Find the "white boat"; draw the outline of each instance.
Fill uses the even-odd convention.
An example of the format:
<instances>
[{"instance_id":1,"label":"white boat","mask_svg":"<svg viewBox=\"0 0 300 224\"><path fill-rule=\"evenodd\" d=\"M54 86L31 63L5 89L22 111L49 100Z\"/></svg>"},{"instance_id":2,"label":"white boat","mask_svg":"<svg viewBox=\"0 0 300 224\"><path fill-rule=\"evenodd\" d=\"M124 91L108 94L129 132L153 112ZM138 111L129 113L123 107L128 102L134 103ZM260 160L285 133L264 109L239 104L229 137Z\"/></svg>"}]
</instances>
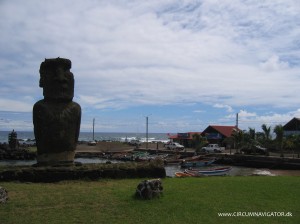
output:
<instances>
[{"instance_id":1,"label":"white boat","mask_svg":"<svg viewBox=\"0 0 300 224\"><path fill-rule=\"evenodd\" d=\"M202 170L195 169L185 170L185 172L190 173L195 173L199 175L206 176L220 176L227 175L231 169L231 167L220 167L222 168L218 168Z\"/></svg>"}]
</instances>

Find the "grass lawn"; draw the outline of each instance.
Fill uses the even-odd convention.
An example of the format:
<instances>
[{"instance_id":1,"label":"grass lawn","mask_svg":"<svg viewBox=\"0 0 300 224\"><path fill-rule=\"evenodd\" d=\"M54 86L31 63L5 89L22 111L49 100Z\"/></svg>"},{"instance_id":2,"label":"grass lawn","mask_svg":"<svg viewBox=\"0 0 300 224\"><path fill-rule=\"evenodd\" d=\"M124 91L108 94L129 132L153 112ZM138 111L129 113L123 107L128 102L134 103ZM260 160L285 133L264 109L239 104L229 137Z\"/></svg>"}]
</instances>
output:
<instances>
[{"instance_id":1,"label":"grass lawn","mask_svg":"<svg viewBox=\"0 0 300 224\"><path fill-rule=\"evenodd\" d=\"M167 178L162 180L164 188L164 195L157 199L145 201L133 198L136 186L142 179L103 180L99 181L71 181L47 184L41 183L0 182L0 185L9 191L9 201L5 204L0 204L0 224L13 223L13 224L38 223L118 223L122 224L131 223L168 223L172 224L181 223L191 224L196 223L215 223L219 224L228 223L300 223L300 181L299 177L254 177L220 177L198 178ZM218 217L219 212L278 212L291 213L293 217ZM267 213L273 216L274 213Z\"/></svg>"}]
</instances>

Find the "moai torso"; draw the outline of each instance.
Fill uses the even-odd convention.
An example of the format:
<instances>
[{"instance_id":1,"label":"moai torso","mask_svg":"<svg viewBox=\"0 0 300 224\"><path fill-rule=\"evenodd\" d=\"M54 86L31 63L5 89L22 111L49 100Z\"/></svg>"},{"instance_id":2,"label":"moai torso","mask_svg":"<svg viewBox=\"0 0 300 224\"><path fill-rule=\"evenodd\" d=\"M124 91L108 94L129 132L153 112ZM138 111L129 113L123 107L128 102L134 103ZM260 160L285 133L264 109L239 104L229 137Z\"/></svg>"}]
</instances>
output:
<instances>
[{"instance_id":1,"label":"moai torso","mask_svg":"<svg viewBox=\"0 0 300 224\"><path fill-rule=\"evenodd\" d=\"M58 58L56 59L47 59L41 64L40 71L41 78L40 81L40 85L43 89L44 99L37 102L33 108L33 116L34 130L37 146L37 159L38 165L47 165L72 164L74 160L76 146L78 139L80 127L81 113L80 105L72 101L74 93L74 79L73 75L70 71L71 65L71 61L67 59Z\"/></svg>"}]
</instances>

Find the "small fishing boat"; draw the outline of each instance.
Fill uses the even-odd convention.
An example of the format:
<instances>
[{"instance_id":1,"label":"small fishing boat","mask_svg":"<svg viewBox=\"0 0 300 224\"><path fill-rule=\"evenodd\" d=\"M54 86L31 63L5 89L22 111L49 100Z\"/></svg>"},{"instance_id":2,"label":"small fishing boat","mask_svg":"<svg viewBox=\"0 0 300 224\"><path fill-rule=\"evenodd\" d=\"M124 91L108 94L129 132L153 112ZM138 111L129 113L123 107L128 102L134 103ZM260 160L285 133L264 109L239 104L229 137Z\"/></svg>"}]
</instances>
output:
<instances>
[{"instance_id":1,"label":"small fishing boat","mask_svg":"<svg viewBox=\"0 0 300 224\"><path fill-rule=\"evenodd\" d=\"M147 152L134 152L133 156L134 160L134 161L139 162L149 161L150 160L149 155L151 155Z\"/></svg>"},{"instance_id":2,"label":"small fishing boat","mask_svg":"<svg viewBox=\"0 0 300 224\"><path fill-rule=\"evenodd\" d=\"M187 169L184 171L184 173L193 177L203 177L203 175L198 172Z\"/></svg>"},{"instance_id":3,"label":"small fishing boat","mask_svg":"<svg viewBox=\"0 0 300 224\"><path fill-rule=\"evenodd\" d=\"M209 169L205 170L201 170L193 169L186 170L184 171L190 174L198 174L202 176L220 176L227 175L231 169L231 167L221 167L219 168Z\"/></svg>"},{"instance_id":4,"label":"small fishing boat","mask_svg":"<svg viewBox=\"0 0 300 224\"><path fill-rule=\"evenodd\" d=\"M206 160L190 161L183 161L181 165L181 167L185 168L192 167L201 167L211 165L214 161L215 163L215 159L209 159L211 160L204 159Z\"/></svg>"},{"instance_id":5,"label":"small fishing boat","mask_svg":"<svg viewBox=\"0 0 300 224\"><path fill-rule=\"evenodd\" d=\"M175 172L175 177L192 177L197 175L197 174L185 172Z\"/></svg>"},{"instance_id":6,"label":"small fishing boat","mask_svg":"<svg viewBox=\"0 0 300 224\"><path fill-rule=\"evenodd\" d=\"M188 161L198 161L202 159L206 159L202 156L200 155L196 155L198 156L187 157L183 159L183 160L187 162Z\"/></svg>"}]
</instances>

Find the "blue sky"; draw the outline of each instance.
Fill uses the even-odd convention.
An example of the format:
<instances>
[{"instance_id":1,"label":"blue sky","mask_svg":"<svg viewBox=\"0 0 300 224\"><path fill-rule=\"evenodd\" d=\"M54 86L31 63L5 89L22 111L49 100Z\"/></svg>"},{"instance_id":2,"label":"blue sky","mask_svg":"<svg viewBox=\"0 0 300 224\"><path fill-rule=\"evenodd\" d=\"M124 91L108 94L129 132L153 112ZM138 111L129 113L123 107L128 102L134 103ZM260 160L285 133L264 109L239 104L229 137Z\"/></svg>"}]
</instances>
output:
<instances>
[{"instance_id":1,"label":"blue sky","mask_svg":"<svg viewBox=\"0 0 300 224\"><path fill-rule=\"evenodd\" d=\"M204 130L209 124L235 125L236 113L239 113L239 127L243 129L254 128L259 131L262 124L273 126L277 124L284 124L294 117L300 117L300 99L299 95L300 73L300 2L296 0L283 0L254 1L242 0L220 1L214 0L198 1L158 0L146 1L54 0L50 1L28 0L0 0L0 130L32 130L32 107L35 102L43 98L42 90L39 86L39 67L44 58L68 57L72 62L72 71L75 77L75 101L82 106L82 131L91 131L93 118L96 119L96 132L145 132L145 116L149 116L149 131L172 133Z\"/></svg>"}]
</instances>

